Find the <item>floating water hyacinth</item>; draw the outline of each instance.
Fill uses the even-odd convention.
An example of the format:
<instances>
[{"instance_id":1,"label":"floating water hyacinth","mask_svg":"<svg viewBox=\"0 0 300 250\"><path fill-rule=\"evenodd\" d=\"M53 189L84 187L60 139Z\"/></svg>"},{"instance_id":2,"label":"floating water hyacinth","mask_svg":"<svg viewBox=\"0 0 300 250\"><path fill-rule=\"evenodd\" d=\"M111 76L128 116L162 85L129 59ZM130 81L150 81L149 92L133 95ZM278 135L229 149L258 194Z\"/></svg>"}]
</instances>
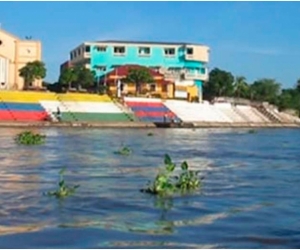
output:
<instances>
[{"instance_id":1,"label":"floating water hyacinth","mask_svg":"<svg viewBox=\"0 0 300 250\"><path fill-rule=\"evenodd\" d=\"M15 141L20 144L25 145L36 145L43 144L45 141L46 135L36 134L30 131L24 131L16 136Z\"/></svg>"},{"instance_id":2,"label":"floating water hyacinth","mask_svg":"<svg viewBox=\"0 0 300 250\"><path fill-rule=\"evenodd\" d=\"M171 195L178 192L183 193L190 192L198 189L201 184L199 176L198 178L199 171L189 170L189 166L186 161L182 162L181 167L181 173L178 175L174 175L173 173L176 167L176 165L167 153L164 158L164 168L159 170L159 172L156 176L154 181L148 185L147 189L143 189L140 191L156 195L160 195L164 196L167 195Z\"/></svg>"},{"instance_id":3,"label":"floating water hyacinth","mask_svg":"<svg viewBox=\"0 0 300 250\"><path fill-rule=\"evenodd\" d=\"M75 185L71 187L67 186L63 177L63 176L65 172L65 168L64 168L59 172L60 178L58 185L58 189L54 191L50 191L45 194L49 196L54 196L57 198L64 198L69 196L75 193L76 189L81 185Z\"/></svg>"},{"instance_id":4,"label":"floating water hyacinth","mask_svg":"<svg viewBox=\"0 0 300 250\"><path fill-rule=\"evenodd\" d=\"M116 154L127 156L131 154L132 152L132 150L128 147L125 146L123 147L118 151L114 152Z\"/></svg>"}]
</instances>

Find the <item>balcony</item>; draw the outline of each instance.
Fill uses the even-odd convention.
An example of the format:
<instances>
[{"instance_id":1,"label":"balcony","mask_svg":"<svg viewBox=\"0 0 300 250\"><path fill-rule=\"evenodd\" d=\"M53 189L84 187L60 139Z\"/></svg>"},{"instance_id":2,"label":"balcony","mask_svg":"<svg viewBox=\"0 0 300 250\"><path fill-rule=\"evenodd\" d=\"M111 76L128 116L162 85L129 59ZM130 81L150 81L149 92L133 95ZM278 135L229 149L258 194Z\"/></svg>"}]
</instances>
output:
<instances>
[{"instance_id":1,"label":"balcony","mask_svg":"<svg viewBox=\"0 0 300 250\"><path fill-rule=\"evenodd\" d=\"M187 80L198 80L207 81L208 79L208 73L206 72L207 73L193 72L185 72L184 74L184 78Z\"/></svg>"},{"instance_id":2,"label":"balcony","mask_svg":"<svg viewBox=\"0 0 300 250\"><path fill-rule=\"evenodd\" d=\"M181 78L181 72L174 72L166 71L164 74L165 79L168 80L177 80Z\"/></svg>"}]
</instances>

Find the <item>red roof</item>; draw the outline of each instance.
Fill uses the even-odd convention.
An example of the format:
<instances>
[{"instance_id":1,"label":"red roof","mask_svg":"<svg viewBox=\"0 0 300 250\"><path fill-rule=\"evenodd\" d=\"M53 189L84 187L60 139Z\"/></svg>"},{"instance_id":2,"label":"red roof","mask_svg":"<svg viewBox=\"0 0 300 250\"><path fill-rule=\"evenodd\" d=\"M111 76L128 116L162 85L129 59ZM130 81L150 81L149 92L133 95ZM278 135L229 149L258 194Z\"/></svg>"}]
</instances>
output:
<instances>
[{"instance_id":1,"label":"red roof","mask_svg":"<svg viewBox=\"0 0 300 250\"><path fill-rule=\"evenodd\" d=\"M121 76L119 77L126 76L128 73L130 68L131 69L144 68L148 69L152 77L159 77L164 78L164 75L159 73L152 69L148 68L144 66L136 65L123 65L121 66L116 68L112 71L107 74L106 77L109 78L111 76Z\"/></svg>"}]
</instances>

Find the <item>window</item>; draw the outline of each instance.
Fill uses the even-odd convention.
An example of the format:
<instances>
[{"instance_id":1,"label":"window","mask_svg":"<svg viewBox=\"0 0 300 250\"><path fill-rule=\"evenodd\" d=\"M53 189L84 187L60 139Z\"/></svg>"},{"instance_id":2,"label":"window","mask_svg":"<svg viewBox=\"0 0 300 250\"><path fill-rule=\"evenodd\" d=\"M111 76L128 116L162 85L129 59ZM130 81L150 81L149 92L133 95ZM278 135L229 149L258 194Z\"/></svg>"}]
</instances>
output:
<instances>
[{"instance_id":1,"label":"window","mask_svg":"<svg viewBox=\"0 0 300 250\"><path fill-rule=\"evenodd\" d=\"M141 56L146 56L150 55L150 48L148 47L139 47L138 50L138 54Z\"/></svg>"},{"instance_id":2,"label":"window","mask_svg":"<svg viewBox=\"0 0 300 250\"><path fill-rule=\"evenodd\" d=\"M125 47L114 47L114 54L121 55L125 54Z\"/></svg>"},{"instance_id":3,"label":"window","mask_svg":"<svg viewBox=\"0 0 300 250\"><path fill-rule=\"evenodd\" d=\"M151 92L155 92L156 90L156 85L155 84L151 84L150 86L150 90Z\"/></svg>"},{"instance_id":4,"label":"window","mask_svg":"<svg viewBox=\"0 0 300 250\"><path fill-rule=\"evenodd\" d=\"M71 51L70 55L70 59L73 60L73 53Z\"/></svg>"},{"instance_id":5,"label":"window","mask_svg":"<svg viewBox=\"0 0 300 250\"><path fill-rule=\"evenodd\" d=\"M85 47L85 52L90 53L90 46L88 45L86 46Z\"/></svg>"},{"instance_id":6,"label":"window","mask_svg":"<svg viewBox=\"0 0 300 250\"><path fill-rule=\"evenodd\" d=\"M77 54L76 49L73 53L73 58L76 58L77 56Z\"/></svg>"},{"instance_id":7,"label":"window","mask_svg":"<svg viewBox=\"0 0 300 250\"><path fill-rule=\"evenodd\" d=\"M187 55L193 55L193 48L187 48Z\"/></svg>"},{"instance_id":8,"label":"window","mask_svg":"<svg viewBox=\"0 0 300 250\"><path fill-rule=\"evenodd\" d=\"M164 51L165 55L168 56L174 56L175 54L175 48L165 48Z\"/></svg>"},{"instance_id":9,"label":"window","mask_svg":"<svg viewBox=\"0 0 300 250\"><path fill-rule=\"evenodd\" d=\"M103 72L106 71L106 66L95 66L96 69Z\"/></svg>"},{"instance_id":10,"label":"window","mask_svg":"<svg viewBox=\"0 0 300 250\"><path fill-rule=\"evenodd\" d=\"M167 84L162 84L162 92L167 92Z\"/></svg>"},{"instance_id":11,"label":"window","mask_svg":"<svg viewBox=\"0 0 300 250\"><path fill-rule=\"evenodd\" d=\"M171 67L167 69L169 70L168 71L171 73L180 73L181 69L182 68Z\"/></svg>"},{"instance_id":12,"label":"window","mask_svg":"<svg viewBox=\"0 0 300 250\"><path fill-rule=\"evenodd\" d=\"M98 52L106 52L106 47L102 46L97 46L95 47L97 51Z\"/></svg>"},{"instance_id":13,"label":"window","mask_svg":"<svg viewBox=\"0 0 300 250\"><path fill-rule=\"evenodd\" d=\"M81 53L81 48L78 48L77 51L78 57Z\"/></svg>"}]
</instances>

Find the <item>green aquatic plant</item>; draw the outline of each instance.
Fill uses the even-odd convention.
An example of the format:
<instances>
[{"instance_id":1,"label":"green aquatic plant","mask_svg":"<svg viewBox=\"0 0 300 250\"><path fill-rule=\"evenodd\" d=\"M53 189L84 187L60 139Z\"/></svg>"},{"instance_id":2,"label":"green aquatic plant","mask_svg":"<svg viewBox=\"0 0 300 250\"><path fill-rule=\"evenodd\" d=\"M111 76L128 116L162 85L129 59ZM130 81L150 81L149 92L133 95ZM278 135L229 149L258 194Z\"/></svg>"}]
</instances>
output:
<instances>
[{"instance_id":1,"label":"green aquatic plant","mask_svg":"<svg viewBox=\"0 0 300 250\"><path fill-rule=\"evenodd\" d=\"M46 136L44 135L38 134L38 133L36 134L30 131L24 131L16 136L15 141L20 144L27 145L36 145L43 144L45 141Z\"/></svg>"},{"instance_id":2,"label":"green aquatic plant","mask_svg":"<svg viewBox=\"0 0 300 250\"><path fill-rule=\"evenodd\" d=\"M151 132L150 132L146 135L148 136L152 136L155 135Z\"/></svg>"},{"instance_id":3,"label":"green aquatic plant","mask_svg":"<svg viewBox=\"0 0 300 250\"><path fill-rule=\"evenodd\" d=\"M251 130L248 130L248 133L252 134L257 132L257 131L253 129L249 129Z\"/></svg>"},{"instance_id":4,"label":"green aquatic plant","mask_svg":"<svg viewBox=\"0 0 300 250\"><path fill-rule=\"evenodd\" d=\"M194 191L198 189L201 184L199 176L199 171L189 170L189 164L185 161L181 163L181 172L179 175L175 175L174 172L176 165L167 153L164 158L164 168L160 169L153 182L149 184L147 188L140 190L143 192L150 193L150 194L166 196L171 195L178 192L183 193Z\"/></svg>"},{"instance_id":5,"label":"green aquatic plant","mask_svg":"<svg viewBox=\"0 0 300 250\"><path fill-rule=\"evenodd\" d=\"M46 195L51 196L53 196L57 198L64 198L69 196L75 193L76 189L81 185L75 185L71 187L67 186L66 184L63 176L65 172L65 168L64 168L59 171L59 176L60 176L58 184L58 189L54 191L50 191L46 193Z\"/></svg>"},{"instance_id":6,"label":"green aquatic plant","mask_svg":"<svg viewBox=\"0 0 300 250\"><path fill-rule=\"evenodd\" d=\"M115 154L117 154L127 156L131 154L132 152L132 151L129 147L125 146L123 147L118 151L115 152Z\"/></svg>"}]
</instances>

